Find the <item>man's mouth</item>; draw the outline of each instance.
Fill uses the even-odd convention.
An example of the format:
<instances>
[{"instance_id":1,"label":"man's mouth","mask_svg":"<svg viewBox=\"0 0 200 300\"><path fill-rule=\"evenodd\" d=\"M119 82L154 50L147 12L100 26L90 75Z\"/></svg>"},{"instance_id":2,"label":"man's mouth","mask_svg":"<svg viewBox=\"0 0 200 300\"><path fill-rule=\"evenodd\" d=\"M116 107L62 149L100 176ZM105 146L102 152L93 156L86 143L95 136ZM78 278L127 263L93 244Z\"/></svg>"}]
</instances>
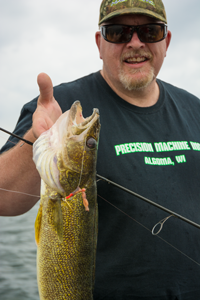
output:
<instances>
[{"instance_id":1,"label":"man's mouth","mask_svg":"<svg viewBox=\"0 0 200 300\"><path fill-rule=\"evenodd\" d=\"M126 63L134 65L141 64L145 62L153 60L152 59L152 54L149 52L144 50L136 51L133 50L133 51L128 52L123 54L121 58L121 62L124 63Z\"/></svg>"},{"instance_id":2,"label":"man's mouth","mask_svg":"<svg viewBox=\"0 0 200 300\"><path fill-rule=\"evenodd\" d=\"M148 58L144 57L132 57L128 58L124 60L126 63L133 64L138 64L144 62L148 60Z\"/></svg>"}]
</instances>

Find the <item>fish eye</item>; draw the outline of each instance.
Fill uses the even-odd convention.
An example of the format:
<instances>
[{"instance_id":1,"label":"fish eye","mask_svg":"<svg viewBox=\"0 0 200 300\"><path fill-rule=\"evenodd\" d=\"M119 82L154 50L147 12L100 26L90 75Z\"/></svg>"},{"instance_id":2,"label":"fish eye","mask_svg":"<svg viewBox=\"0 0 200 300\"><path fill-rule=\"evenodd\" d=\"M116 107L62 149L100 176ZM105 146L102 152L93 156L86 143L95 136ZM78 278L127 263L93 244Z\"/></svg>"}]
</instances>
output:
<instances>
[{"instance_id":1,"label":"fish eye","mask_svg":"<svg viewBox=\"0 0 200 300\"><path fill-rule=\"evenodd\" d=\"M97 143L95 139L93 137L89 137L86 142L87 147L91 149L94 149L95 148Z\"/></svg>"}]
</instances>

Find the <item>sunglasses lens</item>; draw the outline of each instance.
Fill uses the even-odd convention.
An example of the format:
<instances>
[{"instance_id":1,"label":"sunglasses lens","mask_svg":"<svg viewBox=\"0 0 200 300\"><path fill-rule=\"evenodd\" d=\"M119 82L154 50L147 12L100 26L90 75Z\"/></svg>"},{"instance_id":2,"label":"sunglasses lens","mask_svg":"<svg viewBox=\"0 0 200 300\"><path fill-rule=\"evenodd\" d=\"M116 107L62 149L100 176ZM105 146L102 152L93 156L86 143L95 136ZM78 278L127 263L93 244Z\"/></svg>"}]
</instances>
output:
<instances>
[{"instance_id":1,"label":"sunglasses lens","mask_svg":"<svg viewBox=\"0 0 200 300\"><path fill-rule=\"evenodd\" d=\"M136 31L140 40L141 41L145 43L154 43L160 41L166 37L165 25L163 24L144 24L146 25L141 25L134 27L135 26L117 25L106 25L101 27L102 34L105 40L112 43L126 43L130 41L132 37L133 32Z\"/></svg>"},{"instance_id":2,"label":"sunglasses lens","mask_svg":"<svg viewBox=\"0 0 200 300\"><path fill-rule=\"evenodd\" d=\"M164 27L160 24L148 24L150 25L146 25L139 27L138 32L139 39L143 42L150 43L158 42L164 38Z\"/></svg>"},{"instance_id":3,"label":"sunglasses lens","mask_svg":"<svg viewBox=\"0 0 200 300\"><path fill-rule=\"evenodd\" d=\"M115 43L124 43L128 42L131 38L131 28L127 26L119 25L109 25L111 26L104 27L102 31L102 33L105 39L110 42Z\"/></svg>"}]
</instances>

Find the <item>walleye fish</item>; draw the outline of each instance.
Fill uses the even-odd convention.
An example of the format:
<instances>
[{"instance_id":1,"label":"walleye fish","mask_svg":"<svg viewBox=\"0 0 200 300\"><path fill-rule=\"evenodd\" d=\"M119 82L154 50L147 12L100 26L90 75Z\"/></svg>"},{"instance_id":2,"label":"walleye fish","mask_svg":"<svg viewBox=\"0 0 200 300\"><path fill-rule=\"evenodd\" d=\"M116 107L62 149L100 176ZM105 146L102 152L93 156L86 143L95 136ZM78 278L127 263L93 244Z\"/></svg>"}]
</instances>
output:
<instances>
[{"instance_id":1,"label":"walleye fish","mask_svg":"<svg viewBox=\"0 0 200 300\"><path fill-rule=\"evenodd\" d=\"M97 151L100 127L99 114L98 109L94 109L92 115L84 120L82 113L82 108L80 102L76 101L68 111L63 114L51 128L40 136L33 145L33 158L37 169L41 177L41 199L38 213L35 224L35 235L37 246L37 275L39 294L41 300L58 300L62 299L79 300L93 300L93 295L97 234L98 212L96 190L96 165Z\"/></svg>"}]
</instances>

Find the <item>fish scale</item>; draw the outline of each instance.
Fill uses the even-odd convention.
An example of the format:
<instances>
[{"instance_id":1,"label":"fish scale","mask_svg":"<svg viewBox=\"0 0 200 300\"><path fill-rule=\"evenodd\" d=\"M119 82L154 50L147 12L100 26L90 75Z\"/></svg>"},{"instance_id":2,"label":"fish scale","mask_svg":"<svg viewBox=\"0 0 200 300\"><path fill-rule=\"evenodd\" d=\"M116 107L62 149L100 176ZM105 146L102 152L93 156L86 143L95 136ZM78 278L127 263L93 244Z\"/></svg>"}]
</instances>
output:
<instances>
[{"instance_id":1,"label":"fish scale","mask_svg":"<svg viewBox=\"0 0 200 300\"><path fill-rule=\"evenodd\" d=\"M49 204L43 209L47 212L44 215L40 233L41 237L40 244L40 250L38 254L37 263L40 267L40 274L38 274L38 282L44 282L41 286L41 290L43 290L43 284L48 293L44 295L44 299L56 299L49 296L58 293L61 285L63 292L57 299L79 299L92 299L94 258L91 254L94 246L91 238L94 234L94 229L91 223L93 224L95 216L92 211L97 209L90 204L90 213L86 212L83 207L81 195L77 195L70 201L70 208L67 203L62 203L63 221L63 231L66 232L62 245L57 238L57 234L54 229L52 213L53 215L52 201L45 201ZM47 246L45 242L49 240L51 244ZM50 272L53 276L48 276ZM48 285L49 289L46 289L46 285ZM77 212L72 214L72 211L76 211ZM85 273L85 269L90 271L86 272ZM78 295L81 298L77 298Z\"/></svg>"}]
</instances>

